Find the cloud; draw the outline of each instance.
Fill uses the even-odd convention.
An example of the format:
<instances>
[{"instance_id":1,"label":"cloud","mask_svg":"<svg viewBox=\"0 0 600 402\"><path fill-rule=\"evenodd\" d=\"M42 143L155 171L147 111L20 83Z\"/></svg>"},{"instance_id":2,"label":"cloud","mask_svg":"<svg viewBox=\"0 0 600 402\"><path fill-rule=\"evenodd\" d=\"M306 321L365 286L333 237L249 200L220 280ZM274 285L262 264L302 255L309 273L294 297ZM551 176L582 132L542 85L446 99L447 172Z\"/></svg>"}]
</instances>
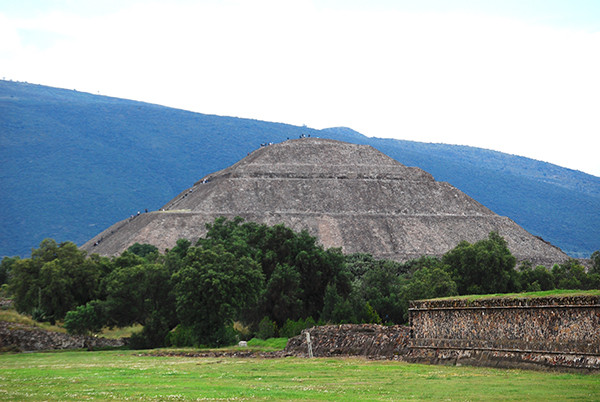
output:
<instances>
[{"instance_id":1,"label":"cloud","mask_svg":"<svg viewBox=\"0 0 600 402\"><path fill-rule=\"evenodd\" d=\"M0 14L0 38L3 38L0 41L0 58L7 58L12 56L21 46L20 39L16 28L12 21L4 15Z\"/></svg>"},{"instance_id":2,"label":"cloud","mask_svg":"<svg viewBox=\"0 0 600 402\"><path fill-rule=\"evenodd\" d=\"M600 126L596 116L600 106L600 53L600 34L531 24L512 19L462 13L405 12L395 9L326 8L309 1L258 1L250 2L235 1L217 2L133 3L116 12L90 16L53 12L29 19L0 20L3 40L0 57L6 77L153 102L195 111L309 125L318 128L340 125L351 127L367 135L479 146L546 160L600 175L600 167L591 149L597 148ZM26 28L53 35L53 40L42 46L25 45L20 34Z\"/></svg>"}]
</instances>

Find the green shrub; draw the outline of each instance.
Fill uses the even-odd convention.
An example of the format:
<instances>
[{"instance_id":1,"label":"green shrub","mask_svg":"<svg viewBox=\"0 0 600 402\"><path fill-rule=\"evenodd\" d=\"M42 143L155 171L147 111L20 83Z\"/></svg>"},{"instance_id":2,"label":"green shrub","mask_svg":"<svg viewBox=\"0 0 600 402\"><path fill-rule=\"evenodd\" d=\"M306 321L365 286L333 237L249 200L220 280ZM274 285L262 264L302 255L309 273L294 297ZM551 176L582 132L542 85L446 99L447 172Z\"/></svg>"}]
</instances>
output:
<instances>
[{"instance_id":1,"label":"green shrub","mask_svg":"<svg viewBox=\"0 0 600 402\"><path fill-rule=\"evenodd\" d=\"M260 322L258 326L258 330L256 334L257 338L264 340L275 337L277 332L277 327L275 322L270 319L266 315Z\"/></svg>"},{"instance_id":2,"label":"green shrub","mask_svg":"<svg viewBox=\"0 0 600 402\"><path fill-rule=\"evenodd\" d=\"M166 345L169 346L180 347L197 346L197 341L194 335L192 328L179 324L172 330L167 334L165 341Z\"/></svg>"},{"instance_id":3,"label":"green shrub","mask_svg":"<svg viewBox=\"0 0 600 402\"><path fill-rule=\"evenodd\" d=\"M221 347L234 345L239 342L239 338L232 324L224 327L219 328L216 332L216 339L211 346Z\"/></svg>"},{"instance_id":4,"label":"green shrub","mask_svg":"<svg viewBox=\"0 0 600 402\"><path fill-rule=\"evenodd\" d=\"M285 322L280 331L280 336L287 338L290 338L299 335L303 329L312 327L316 325L315 320L311 317L309 317L305 320L301 318L295 321L289 319Z\"/></svg>"},{"instance_id":5,"label":"green shrub","mask_svg":"<svg viewBox=\"0 0 600 402\"><path fill-rule=\"evenodd\" d=\"M64 322L64 326L70 334L78 334L99 333L102 329L106 320L103 302L95 300L78 307L74 310L67 312Z\"/></svg>"},{"instance_id":6,"label":"green shrub","mask_svg":"<svg viewBox=\"0 0 600 402\"><path fill-rule=\"evenodd\" d=\"M0 285L0 298L7 298L10 296L9 285L6 283L2 283L4 284Z\"/></svg>"},{"instance_id":7,"label":"green shrub","mask_svg":"<svg viewBox=\"0 0 600 402\"><path fill-rule=\"evenodd\" d=\"M170 329L168 321L158 313L152 313L146 321L141 332L134 333L130 338L129 344L132 349L146 349L160 347L164 346Z\"/></svg>"},{"instance_id":8,"label":"green shrub","mask_svg":"<svg viewBox=\"0 0 600 402\"><path fill-rule=\"evenodd\" d=\"M365 318L365 322L368 323L379 324L383 323L380 317L373 307L371 306L369 302L366 302L364 309Z\"/></svg>"},{"instance_id":9,"label":"green shrub","mask_svg":"<svg viewBox=\"0 0 600 402\"><path fill-rule=\"evenodd\" d=\"M44 322L48 321L47 315L43 309L39 307L34 307L32 310L31 314L33 319L38 322Z\"/></svg>"}]
</instances>

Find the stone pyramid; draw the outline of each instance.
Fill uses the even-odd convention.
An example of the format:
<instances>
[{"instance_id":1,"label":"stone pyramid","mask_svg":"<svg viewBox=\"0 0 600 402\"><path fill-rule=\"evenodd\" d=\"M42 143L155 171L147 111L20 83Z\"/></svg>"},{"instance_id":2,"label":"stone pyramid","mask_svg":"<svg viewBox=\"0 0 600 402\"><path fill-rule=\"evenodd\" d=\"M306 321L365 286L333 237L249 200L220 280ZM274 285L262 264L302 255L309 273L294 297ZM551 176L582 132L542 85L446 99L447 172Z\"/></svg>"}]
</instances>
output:
<instances>
[{"instance_id":1,"label":"stone pyramid","mask_svg":"<svg viewBox=\"0 0 600 402\"><path fill-rule=\"evenodd\" d=\"M491 231L496 231L506 239L516 259L549 265L569 258L561 250L532 235L508 218L497 215L448 183L435 181L431 175L419 168L407 167L369 146L315 138L302 138L260 148L228 168L206 176L170 201L160 210L142 214L117 223L96 236L81 247L89 252L104 255L117 255L136 242L154 244L161 251L173 247L179 238L186 238L194 242L206 233L205 224L221 216L232 218L239 215L247 220L271 225L281 223L297 231L304 229L318 238L323 247L341 247L345 253L364 252L382 258L404 261L424 255L440 256L464 240L471 242L486 238Z\"/></svg>"}]
</instances>

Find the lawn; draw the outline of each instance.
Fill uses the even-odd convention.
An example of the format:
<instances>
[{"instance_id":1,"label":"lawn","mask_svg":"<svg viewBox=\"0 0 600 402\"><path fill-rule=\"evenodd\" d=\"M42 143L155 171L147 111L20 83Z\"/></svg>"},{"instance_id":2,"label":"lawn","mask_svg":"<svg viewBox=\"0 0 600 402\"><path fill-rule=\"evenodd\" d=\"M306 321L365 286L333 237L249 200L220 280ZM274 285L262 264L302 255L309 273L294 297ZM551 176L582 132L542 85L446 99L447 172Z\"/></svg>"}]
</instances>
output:
<instances>
[{"instance_id":1,"label":"lawn","mask_svg":"<svg viewBox=\"0 0 600 402\"><path fill-rule=\"evenodd\" d=\"M466 367L429 366L386 361L370 361L356 358L336 359L327 358L307 359L298 358L262 359L163 357L149 356L137 351L70 351L64 352L13 354L0 354L0 400L106 400L110 399L163 400L242 400L246 399L291 400L498 400L600 400L600 374L575 374Z\"/></svg>"},{"instance_id":2,"label":"lawn","mask_svg":"<svg viewBox=\"0 0 600 402\"><path fill-rule=\"evenodd\" d=\"M457 296L451 296L433 299L429 300L446 300L450 299L467 300L476 300L494 298L525 298L548 297L563 297L586 296L600 296L600 289L583 290L554 289L556 290L540 291L532 292L510 293L488 294L480 294Z\"/></svg>"}]
</instances>

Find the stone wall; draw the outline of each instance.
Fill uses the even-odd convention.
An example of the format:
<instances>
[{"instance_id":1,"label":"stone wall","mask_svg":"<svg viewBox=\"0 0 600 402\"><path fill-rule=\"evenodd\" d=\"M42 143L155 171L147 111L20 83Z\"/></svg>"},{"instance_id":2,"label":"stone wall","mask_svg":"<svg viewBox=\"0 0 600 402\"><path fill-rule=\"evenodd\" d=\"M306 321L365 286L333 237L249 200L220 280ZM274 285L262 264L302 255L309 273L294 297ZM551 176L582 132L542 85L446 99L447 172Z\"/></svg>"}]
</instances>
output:
<instances>
[{"instance_id":1,"label":"stone wall","mask_svg":"<svg viewBox=\"0 0 600 402\"><path fill-rule=\"evenodd\" d=\"M385 327L371 324L355 325L332 325L307 329L299 336L290 339L283 355L309 356L306 333L310 333L313 356L318 357L345 356L361 356L378 359L391 359L433 364L472 365L497 367L595 371L600 369L600 296L575 296L569 297L519 298L501 298L476 300L454 299L410 302L410 326Z\"/></svg>"},{"instance_id":2,"label":"stone wall","mask_svg":"<svg viewBox=\"0 0 600 402\"><path fill-rule=\"evenodd\" d=\"M302 356L308 356L308 345L306 339L306 333L310 334L311 343L313 356L318 357L345 356L362 356L371 358L392 359L404 355L409 341L409 328L404 326L394 326L388 327L371 324L345 324L341 325L332 325L316 327L304 330L301 335L290 339L285 349L286 354Z\"/></svg>"},{"instance_id":3,"label":"stone wall","mask_svg":"<svg viewBox=\"0 0 600 402\"><path fill-rule=\"evenodd\" d=\"M600 296L574 296L569 297L519 298L503 298L474 300L456 299L411 302L409 310L411 333L411 340L407 360L453 364L467 363L471 364L519 367L538 366L558 368L581 368L600 369Z\"/></svg>"},{"instance_id":4,"label":"stone wall","mask_svg":"<svg viewBox=\"0 0 600 402\"><path fill-rule=\"evenodd\" d=\"M88 336L74 336L63 333L48 331L35 327L22 324L0 321L0 351L32 351L87 348L90 349L113 347L125 346L125 339L109 339L100 337Z\"/></svg>"}]
</instances>

